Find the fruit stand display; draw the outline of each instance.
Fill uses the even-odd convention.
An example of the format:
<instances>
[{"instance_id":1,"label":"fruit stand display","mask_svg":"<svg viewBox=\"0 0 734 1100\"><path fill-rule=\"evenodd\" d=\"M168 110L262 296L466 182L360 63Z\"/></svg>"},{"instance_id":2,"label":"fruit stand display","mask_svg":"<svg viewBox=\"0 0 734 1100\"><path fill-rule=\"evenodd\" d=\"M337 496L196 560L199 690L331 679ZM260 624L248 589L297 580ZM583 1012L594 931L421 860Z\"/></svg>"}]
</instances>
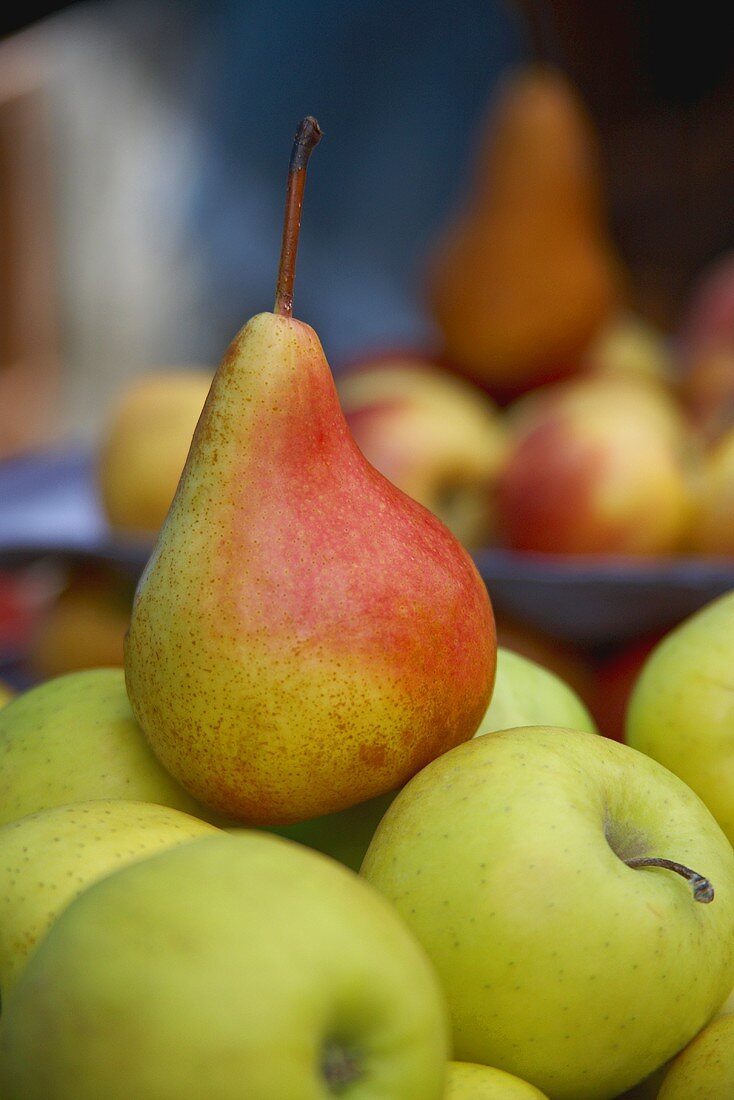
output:
<instances>
[{"instance_id":1,"label":"fruit stand display","mask_svg":"<svg viewBox=\"0 0 734 1100\"><path fill-rule=\"evenodd\" d=\"M63 485L54 485L58 523L39 561L32 507L16 517L4 603L24 650L8 656L0 703L0 1094L4 1100L235 1100L480 1100L732 1097L734 1093L734 673L734 340L726 265L701 282L676 340L636 316L624 267L607 229L592 128L569 82L550 67L532 67L508 82L479 151L473 187L431 252L425 277L435 345L356 357L333 376L316 333L294 313L294 279L306 170L322 131L310 115L299 125L291 156L275 307L246 322L216 369L157 372L128 390L110 412L98 452L65 459L88 495L84 523L64 527ZM27 478L28 500L49 491L41 464L29 458L0 475Z\"/></svg>"}]
</instances>

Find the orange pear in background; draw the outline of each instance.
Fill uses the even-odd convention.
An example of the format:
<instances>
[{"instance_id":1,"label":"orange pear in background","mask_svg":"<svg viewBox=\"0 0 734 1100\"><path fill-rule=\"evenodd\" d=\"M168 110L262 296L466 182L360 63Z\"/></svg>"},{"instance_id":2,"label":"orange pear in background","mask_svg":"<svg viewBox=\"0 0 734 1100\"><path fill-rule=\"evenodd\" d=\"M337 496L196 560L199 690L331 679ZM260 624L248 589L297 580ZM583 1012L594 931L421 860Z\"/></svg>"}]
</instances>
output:
<instances>
[{"instance_id":1,"label":"orange pear in background","mask_svg":"<svg viewBox=\"0 0 734 1100\"><path fill-rule=\"evenodd\" d=\"M434 250L429 273L429 294L432 310L442 334L447 357L492 391L513 393L575 369L584 350L619 305L620 265L607 236L593 130L573 87L558 70L539 66L520 70L508 79L495 104L485 132L471 190L462 209Z\"/></svg>"},{"instance_id":2,"label":"orange pear in background","mask_svg":"<svg viewBox=\"0 0 734 1100\"><path fill-rule=\"evenodd\" d=\"M206 803L249 823L280 824L334 812L400 786L433 758L474 735L491 696L497 652L489 596L472 560L449 529L370 466L353 441L318 336L290 314L294 249L287 219L275 312L256 315L235 338L216 375L194 437L180 486L136 594L126 649L128 691L134 711L159 759L192 792ZM290 200L306 169L298 143L314 141L314 131L301 128L289 177L289 210L301 204Z\"/></svg>"}]
</instances>

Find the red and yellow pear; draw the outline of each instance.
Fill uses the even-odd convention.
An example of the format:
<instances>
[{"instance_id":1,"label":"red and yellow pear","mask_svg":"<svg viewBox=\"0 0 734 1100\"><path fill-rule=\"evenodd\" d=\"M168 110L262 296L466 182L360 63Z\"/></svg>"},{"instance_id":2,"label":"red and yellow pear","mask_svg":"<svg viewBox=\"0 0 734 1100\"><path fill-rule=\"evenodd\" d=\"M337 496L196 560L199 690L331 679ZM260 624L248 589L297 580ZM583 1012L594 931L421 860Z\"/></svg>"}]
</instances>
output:
<instances>
[{"instance_id":1,"label":"red and yellow pear","mask_svg":"<svg viewBox=\"0 0 734 1100\"><path fill-rule=\"evenodd\" d=\"M366 461L348 430L325 355L313 329L292 317L292 289L298 224L307 158L321 134L312 118L299 127L291 163L282 257L274 312L253 317L234 340L214 378L172 507L136 593L126 648L127 685L133 709L156 754L178 780L205 803L251 824L282 824L330 813L399 787L437 755L472 737L487 707L493 684L497 646L487 590L466 550L432 514L393 486Z\"/></svg>"}]
</instances>

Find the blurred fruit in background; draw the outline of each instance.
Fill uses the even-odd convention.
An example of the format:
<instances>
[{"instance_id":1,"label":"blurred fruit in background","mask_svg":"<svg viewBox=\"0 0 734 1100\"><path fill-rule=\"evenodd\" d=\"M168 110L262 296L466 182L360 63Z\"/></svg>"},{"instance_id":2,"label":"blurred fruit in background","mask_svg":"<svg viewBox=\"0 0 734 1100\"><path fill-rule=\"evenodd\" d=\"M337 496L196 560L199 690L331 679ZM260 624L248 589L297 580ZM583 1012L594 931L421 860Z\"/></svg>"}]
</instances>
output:
<instances>
[{"instance_id":1,"label":"blurred fruit in background","mask_svg":"<svg viewBox=\"0 0 734 1100\"><path fill-rule=\"evenodd\" d=\"M121 667L123 663L123 639L129 623L135 581L126 574L112 567L86 563L70 567L65 585L40 615L30 635L27 653L27 669L34 679L45 679L78 670L105 667Z\"/></svg>"},{"instance_id":2,"label":"blurred fruit in background","mask_svg":"<svg viewBox=\"0 0 734 1100\"><path fill-rule=\"evenodd\" d=\"M689 442L684 423L668 394L649 385L623 379L586 377L542 389L520 404L514 414L514 434L498 484L497 503L498 525L503 543L514 549L559 554L659 555L672 553L681 547L689 522L691 495L688 466Z\"/></svg>"},{"instance_id":3,"label":"blurred fruit in background","mask_svg":"<svg viewBox=\"0 0 734 1100\"><path fill-rule=\"evenodd\" d=\"M594 673L590 658L581 647L554 637L508 614L495 606L495 614L498 645L532 661L553 673L574 691L588 707L594 697Z\"/></svg>"},{"instance_id":4,"label":"blurred fruit in background","mask_svg":"<svg viewBox=\"0 0 734 1100\"><path fill-rule=\"evenodd\" d=\"M605 326L587 349L583 358L583 369L591 373L667 385L671 385L675 377L675 359L670 342L661 331L630 311L617 316Z\"/></svg>"},{"instance_id":5,"label":"blurred fruit in background","mask_svg":"<svg viewBox=\"0 0 734 1100\"><path fill-rule=\"evenodd\" d=\"M659 633L639 639L596 660L594 664L595 673L591 709L600 732L604 735L620 742L625 741L625 726L628 703L633 689L644 663L661 638Z\"/></svg>"},{"instance_id":6,"label":"blurred fruit in background","mask_svg":"<svg viewBox=\"0 0 734 1100\"><path fill-rule=\"evenodd\" d=\"M369 461L392 482L439 517L468 548L486 544L493 534L492 500L495 484L506 448L506 431L495 404L480 388L422 356L406 354L362 363L342 374L337 382L340 400L356 442Z\"/></svg>"},{"instance_id":7,"label":"blurred fruit in background","mask_svg":"<svg viewBox=\"0 0 734 1100\"><path fill-rule=\"evenodd\" d=\"M734 558L734 424L705 457L702 474L699 484L691 530L691 546L694 551L703 554L729 557Z\"/></svg>"},{"instance_id":8,"label":"blurred fruit in background","mask_svg":"<svg viewBox=\"0 0 734 1100\"><path fill-rule=\"evenodd\" d=\"M14 695L14 691L9 685L2 681L0 681L0 707L2 707L12 699Z\"/></svg>"},{"instance_id":9,"label":"blurred fruit in background","mask_svg":"<svg viewBox=\"0 0 734 1100\"><path fill-rule=\"evenodd\" d=\"M166 516L187 456L193 433L209 389L214 372L193 367L152 373L138 380L123 393L110 413L99 451L99 482L102 503L110 525L119 532L155 535Z\"/></svg>"},{"instance_id":10,"label":"blurred fruit in background","mask_svg":"<svg viewBox=\"0 0 734 1100\"><path fill-rule=\"evenodd\" d=\"M433 249L428 277L430 306L441 332L445 357L496 394L506 396L576 370L587 347L618 309L623 281L622 268L607 231L594 132L581 101L568 79L554 68L541 66L520 68L505 80L482 136L472 189L462 210Z\"/></svg>"}]
</instances>

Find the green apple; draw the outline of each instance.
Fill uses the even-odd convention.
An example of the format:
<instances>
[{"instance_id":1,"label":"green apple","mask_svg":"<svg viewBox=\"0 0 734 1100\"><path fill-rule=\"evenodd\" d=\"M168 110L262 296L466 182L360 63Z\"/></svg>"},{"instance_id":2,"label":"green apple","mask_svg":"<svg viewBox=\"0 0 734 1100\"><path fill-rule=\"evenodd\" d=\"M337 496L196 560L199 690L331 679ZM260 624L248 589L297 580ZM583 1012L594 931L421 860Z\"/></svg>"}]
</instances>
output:
<instances>
[{"instance_id":1,"label":"green apple","mask_svg":"<svg viewBox=\"0 0 734 1100\"><path fill-rule=\"evenodd\" d=\"M693 1040L673 1061L666 1074L658 1095L658 1100L726 1100L734 1096L734 1015L726 1015L717 1018L701 1031Z\"/></svg>"},{"instance_id":2,"label":"green apple","mask_svg":"<svg viewBox=\"0 0 734 1100\"><path fill-rule=\"evenodd\" d=\"M734 851L701 800L672 773L629 747L583 731L529 726L477 738L435 759L405 786L382 819L365 858L361 874L389 898L425 948L441 978L452 1016L455 1058L496 1066L536 1085L555 1100L606 1100L641 1080L684 1046L715 1012L734 983Z\"/></svg>"},{"instance_id":3,"label":"green apple","mask_svg":"<svg viewBox=\"0 0 734 1100\"><path fill-rule=\"evenodd\" d=\"M666 635L647 658L632 693L627 714L626 737L629 744L657 760L681 778L702 798L730 840L734 843L734 591L730 591L707 605Z\"/></svg>"},{"instance_id":4,"label":"green apple","mask_svg":"<svg viewBox=\"0 0 734 1100\"><path fill-rule=\"evenodd\" d=\"M134 717L128 701L122 668L84 670L54 678L22 693L0 710L0 824L58 805L97 798L117 798L159 803L199 816L210 817L210 813L184 791L157 760Z\"/></svg>"},{"instance_id":5,"label":"green apple","mask_svg":"<svg viewBox=\"0 0 734 1100\"><path fill-rule=\"evenodd\" d=\"M547 1100L544 1094L532 1085L502 1070L480 1064L464 1062L449 1062L447 1090L444 1100Z\"/></svg>"},{"instance_id":6,"label":"green apple","mask_svg":"<svg viewBox=\"0 0 734 1100\"><path fill-rule=\"evenodd\" d=\"M354 871L358 871L373 835L383 815L395 796L395 792L389 792L344 810L291 825L273 828L268 831L298 842L330 856Z\"/></svg>"},{"instance_id":7,"label":"green apple","mask_svg":"<svg viewBox=\"0 0 734 1100\"><path fill-rule=\"evenodd\" d=\"M121 800L97 800L51 808L0 826L0 989L5 997L17 980L29 956L63 908L94 881L127 863L144 858L152 853L217 830L213 826L180 811L159 805Z\"/></svg>"},{"instance_id":8,"label":"green apple","mask_svg":"<svg viewBox=\"0 0 734 1100\"><path fill-rule=\"evenodd\" d=\"M263 832L244 831L194 841L121 869L85 890L59 917L34 954L4 1008L0 1040L0 1093L5 1100L172 1100L193 1095L198 1100L389 1100L443 1100L449 1031L445 1005L433 968L393 908L359 877L323 855Z\"/></svg>"},{"instance_id":9,"label":"green apple","mask_svg":"<svg viewBox=\"0 0 734 1100\"><path fill-rule=\"evenodd\" d=\"M495 684L491 702L475 736L480 736L489 732L521 726L543 724L597 732L593 719L576 692L560 678L540 664L500 645L497 652L497 666Z\"/></svg>"}]
</instances>

